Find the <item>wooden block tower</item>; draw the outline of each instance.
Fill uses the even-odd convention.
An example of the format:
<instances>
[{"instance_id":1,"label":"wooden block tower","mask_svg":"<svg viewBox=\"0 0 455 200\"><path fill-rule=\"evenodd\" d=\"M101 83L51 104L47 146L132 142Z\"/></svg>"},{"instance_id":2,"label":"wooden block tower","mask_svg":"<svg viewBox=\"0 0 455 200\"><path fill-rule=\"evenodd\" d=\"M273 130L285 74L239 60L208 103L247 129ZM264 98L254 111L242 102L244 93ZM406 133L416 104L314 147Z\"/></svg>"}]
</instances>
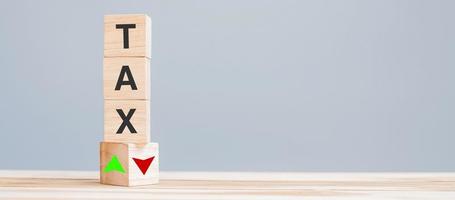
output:
<instances>
[{"instance_id":1,"label":"wooden block tower","mask_svg":"<svg viewBox=\"0 0 455 200\"><path fill-rule=\"evenodd\" d=\"M108 15L104 17L104 65L103 70L104 92L104 141L100 143L100 183L105 184L127 186L154 184L159 182L159 155L157 143L150 143L150 73L151 43L151 19L146 15Z\"/></svg>"}]
</instances>

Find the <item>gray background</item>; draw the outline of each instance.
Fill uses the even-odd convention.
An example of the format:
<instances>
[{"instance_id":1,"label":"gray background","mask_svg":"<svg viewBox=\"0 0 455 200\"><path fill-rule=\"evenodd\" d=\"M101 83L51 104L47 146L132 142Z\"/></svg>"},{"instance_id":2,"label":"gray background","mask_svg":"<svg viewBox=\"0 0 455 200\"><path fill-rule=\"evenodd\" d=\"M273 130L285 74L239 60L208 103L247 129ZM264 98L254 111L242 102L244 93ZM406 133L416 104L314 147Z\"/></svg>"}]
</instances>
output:
<instances>
[{"instance_id":1,"label":"gray background","mask_svg":"<svg viewBox=\"0 0 455 200\"><path fill-rule=\"evenodd\" d=\"M0 6L0 64L1 68L0 129L0 169L96 170L98 166L98 143L102 140L103 120L102 71L103 45L103 15L121 13L148 13L153 19L152 69L152 140L161 143L161 170L262 171L454 171L455 107L455 48L455 1L364 1L339 0L327 1L228 1L1 1Z\"/></svg>"}]
</instances>

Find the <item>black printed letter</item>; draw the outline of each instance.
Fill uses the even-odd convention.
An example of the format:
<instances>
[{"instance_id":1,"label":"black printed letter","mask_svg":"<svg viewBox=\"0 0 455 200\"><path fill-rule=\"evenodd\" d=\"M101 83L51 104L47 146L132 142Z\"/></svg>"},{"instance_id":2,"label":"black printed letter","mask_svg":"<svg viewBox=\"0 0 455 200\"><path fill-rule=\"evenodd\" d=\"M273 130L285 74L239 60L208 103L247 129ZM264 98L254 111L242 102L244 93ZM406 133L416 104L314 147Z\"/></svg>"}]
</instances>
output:
<instances>
[{"instance_id":1,"label":"black printed letter","mask_svg":"<svg viewBox=\"0 0 455 200\"><path fill-rule=\"evenodd\" d=\"M136 28L136 24L116 24L116 29L123 29L123 39L124 43L123 47L124 49L128 49L129 47L129 33L128 29L132 29Z\"/></svg>"},{"instance_id":2,"label":"black printed letter","mask_svg":"<svg viewBox=\"0 0 455 200\"><path fill-rule=\"evenodd\" d=\"M134 113L136 109L130 109L127 116L126 117L122 109L116 109L117 112L123 121L119 128L117 132L117 134L122 134L126 126L129 130L131 133L137 133L135 129L129 120L130 120Z\"/></svg>"},{"instance_id":3,"label":"black printed letter","mask_svg":"<svg viewBox=\"0 0 455 200\"><path fill-rule=\"evenodd\" d=\"M131 72L129 66L125 65L126 66L122 66L121 72L120 72L117 83L115 89L116 90L120 90L122 85L130 85L132 89L133 90L137 90L137 87ZM125 73L128 79L127 81L124 81L124 79Z\"/></svg>"}]
</instances>

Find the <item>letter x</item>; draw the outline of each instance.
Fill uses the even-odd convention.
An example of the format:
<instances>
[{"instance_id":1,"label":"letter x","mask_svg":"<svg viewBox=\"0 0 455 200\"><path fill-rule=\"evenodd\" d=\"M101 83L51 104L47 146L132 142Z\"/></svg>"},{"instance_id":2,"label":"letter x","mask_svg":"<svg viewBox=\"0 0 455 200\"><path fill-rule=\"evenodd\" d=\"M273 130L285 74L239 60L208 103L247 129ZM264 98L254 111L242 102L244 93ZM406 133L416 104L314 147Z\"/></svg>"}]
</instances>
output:
<instances>
[{"instance_id":1,"label":"letter x","mask_svg":"<svg viewBox=\"0 0 455 200\"><path fill-rule=\"evenodd\" d=\"M117 112L122 119L123 121L119 128L117 132L117 134L122 134L125 128L125 127L129 127L128 128L131 133L137 133L137 132L131 123L130 120L134 113L136 109L130 109L127 116L126 117L122 109L116 109Z\"/></svg>"}]
</instances>

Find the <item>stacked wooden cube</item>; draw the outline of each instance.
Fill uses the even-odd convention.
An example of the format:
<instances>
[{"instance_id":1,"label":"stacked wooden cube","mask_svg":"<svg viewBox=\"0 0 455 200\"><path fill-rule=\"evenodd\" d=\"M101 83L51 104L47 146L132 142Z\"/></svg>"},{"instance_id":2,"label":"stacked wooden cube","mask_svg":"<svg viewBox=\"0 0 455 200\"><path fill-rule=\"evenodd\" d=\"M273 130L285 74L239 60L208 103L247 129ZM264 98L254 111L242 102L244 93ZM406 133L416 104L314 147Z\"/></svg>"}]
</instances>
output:
<instances>
[{"instance_id":1,"label":"stacked wooden cube","mask_svg":"<svg viewBox=\"0 0 455 200\"><path fill-rule=\"evenodd\" d=\"M158 143L150 143L150 69L151 47L151 19L146 15L106 15L104 19L104 65L103 70L104 92L104 141L100 143L100 182L104 184L127 186L144 185L158 183L159 179L159 160Z\"/></svg>"}]
</instances>

